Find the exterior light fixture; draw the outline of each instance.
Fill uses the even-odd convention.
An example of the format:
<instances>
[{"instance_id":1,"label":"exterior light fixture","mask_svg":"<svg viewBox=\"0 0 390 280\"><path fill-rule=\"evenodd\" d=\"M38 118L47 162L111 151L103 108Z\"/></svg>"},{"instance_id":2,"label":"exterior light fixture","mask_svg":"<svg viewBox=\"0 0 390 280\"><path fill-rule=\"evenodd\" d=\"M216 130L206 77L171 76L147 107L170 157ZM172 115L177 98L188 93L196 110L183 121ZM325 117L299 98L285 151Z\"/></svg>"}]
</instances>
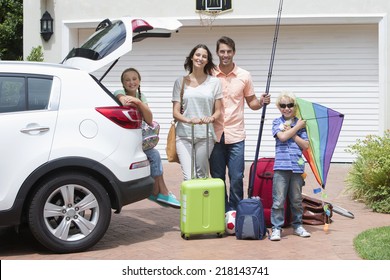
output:
<instances>
[{"instance_id":1,"label":"exterior light fixture","mask_svg":"<svg viewBox=\"0 0 390 280\"><path fill-rule=\"evenodd\" d=\"M50 14L46 10L45 12L40 20L41 27L41 31L40 33L42 37L45 41L49 41L53 33L53 19Z\"/></svg>"}]
</instances>

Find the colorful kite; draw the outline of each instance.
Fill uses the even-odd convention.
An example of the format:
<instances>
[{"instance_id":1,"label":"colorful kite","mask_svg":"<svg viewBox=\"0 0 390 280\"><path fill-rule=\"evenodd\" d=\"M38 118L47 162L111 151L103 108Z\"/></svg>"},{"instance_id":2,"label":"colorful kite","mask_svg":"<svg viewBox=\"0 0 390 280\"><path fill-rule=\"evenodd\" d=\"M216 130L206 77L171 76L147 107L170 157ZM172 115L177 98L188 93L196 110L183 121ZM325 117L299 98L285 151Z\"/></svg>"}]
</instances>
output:
<instances>
[{"instance_id":1,"label":"colorful kite","mask_svg":"<svg viewBox=\"0 0 390 280\"><path fill-rule=\"evenodd\" d=\"M310 102L300 98L297 98L297 117L306 120L306 128L310 144L309 149L303 152L304 155L312 170L317 181L324 190L325 186L330 164L340 132L343 123L344 115L331 109L315 103ZM320 188L318 192L322 191Z\"/></svg>"}]
</instances>

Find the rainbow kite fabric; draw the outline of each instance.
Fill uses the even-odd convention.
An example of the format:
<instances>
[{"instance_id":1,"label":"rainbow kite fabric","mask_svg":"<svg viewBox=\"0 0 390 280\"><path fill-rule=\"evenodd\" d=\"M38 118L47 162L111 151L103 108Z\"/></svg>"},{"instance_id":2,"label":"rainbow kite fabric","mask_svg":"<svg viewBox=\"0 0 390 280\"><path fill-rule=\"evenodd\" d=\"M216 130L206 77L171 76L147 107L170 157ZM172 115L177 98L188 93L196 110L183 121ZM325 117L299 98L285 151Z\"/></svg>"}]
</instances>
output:
<instances>
[{"instance_id":1,"label":"rainbow kite fabric","mask_svg":"<svg viewBox=\"0 0 390 280\"><path fill-rule=\"evenodd\" d=\"M297 108L297 117L306 120L306 128L310 144L308 149L303 152L304 156L311 168L317 181L324 190L331 160L337 143L344 118L344 115L334 110L315 103L310 102L300 98L296 98Z\"/></svg>"}]
</instances>

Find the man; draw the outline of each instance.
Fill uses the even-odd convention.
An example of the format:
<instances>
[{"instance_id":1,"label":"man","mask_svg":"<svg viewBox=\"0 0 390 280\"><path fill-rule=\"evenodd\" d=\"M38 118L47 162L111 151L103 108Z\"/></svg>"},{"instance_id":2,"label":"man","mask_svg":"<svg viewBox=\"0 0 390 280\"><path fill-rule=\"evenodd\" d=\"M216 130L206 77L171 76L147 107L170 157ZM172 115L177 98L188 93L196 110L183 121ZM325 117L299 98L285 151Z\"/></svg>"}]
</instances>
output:
<instances>
[{"instance_id":1,"label":"man","mask_svg":"<svg viewBox=\"0 0 390 280\"><path fill-rule=\"evenodd\" d=\"M216 51L219 58L219 64L214 73L216 77L220 78L222 84L223 102L222 114L214 123L214 127L217 139L217 141L210 157L210 168L211 176L215 178L220 178L226 183L226 168L228 168L228 174L230 183L229 198L226 191L225 200L225 211L236 210L239 201L243 199L243 182L245 162L244 158L245 142L244 109L244 99L252 110L259 110L264 104L270 104L270 95L263 94L259 100L256 96L251 76L249 72L239 67L232 61L235 54L235 42L229 37L223 36L217 42L216 47Z\"/></svg>"}]
</instances>

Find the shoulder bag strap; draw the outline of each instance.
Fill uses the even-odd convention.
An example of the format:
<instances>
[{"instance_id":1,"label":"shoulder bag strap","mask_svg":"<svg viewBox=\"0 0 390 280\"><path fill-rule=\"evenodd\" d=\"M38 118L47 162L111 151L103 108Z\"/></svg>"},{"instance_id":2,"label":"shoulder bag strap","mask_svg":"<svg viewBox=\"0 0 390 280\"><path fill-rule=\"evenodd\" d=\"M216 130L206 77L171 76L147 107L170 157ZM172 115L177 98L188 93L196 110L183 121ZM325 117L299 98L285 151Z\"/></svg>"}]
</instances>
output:
<instances>
[{"instance_id":1,"label":"shoulder bag strap","mask_svg":"<svg viewBox=\"0 0 390 280\"><path fill-rule=\"evenodd\" d=\"M180 100L180 113L182 114L184 113L183 104L184 87L185 82L185 78L183 75L182 86L181 84Z\"/></svg>"}]
</instances>

